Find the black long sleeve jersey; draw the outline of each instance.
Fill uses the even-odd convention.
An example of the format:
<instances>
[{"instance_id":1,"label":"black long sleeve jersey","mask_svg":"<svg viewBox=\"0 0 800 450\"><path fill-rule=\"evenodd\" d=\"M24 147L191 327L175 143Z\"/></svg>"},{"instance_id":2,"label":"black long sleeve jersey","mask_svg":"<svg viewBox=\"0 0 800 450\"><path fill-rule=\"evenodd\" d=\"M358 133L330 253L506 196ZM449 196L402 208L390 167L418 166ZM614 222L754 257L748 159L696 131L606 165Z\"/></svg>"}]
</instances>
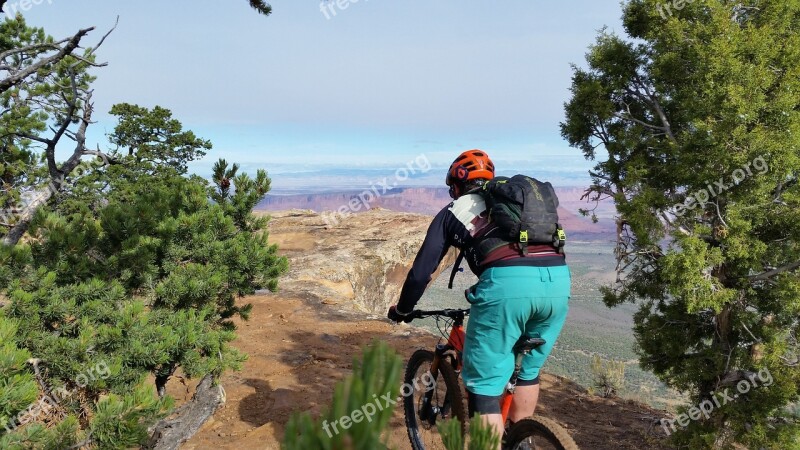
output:
<instances>
[{"instance_id":1,"label":"black long sleeve jersey","mask_svg":"<svg viewBox=\"0 0 800 450\"><path fill-rule=\"evenodd\" d=\"M473 193L461 197L444 208L436 215L427 231L426 237L407 276L396 309L402 314L407 314L412 311L423 294L432 276L451 246L465 251L465 259L473 273L477 275L489 267L516 265L539 266L556 266L565 264L564 255L557 253L555 248L549 245L530 245L528 257L522 257L515 245L511 243L506 247L496 250L481 261L473 246L481 237L492 231L493 227L490 222L483 197L479 194Z\"/></svg>"}]
</instances>

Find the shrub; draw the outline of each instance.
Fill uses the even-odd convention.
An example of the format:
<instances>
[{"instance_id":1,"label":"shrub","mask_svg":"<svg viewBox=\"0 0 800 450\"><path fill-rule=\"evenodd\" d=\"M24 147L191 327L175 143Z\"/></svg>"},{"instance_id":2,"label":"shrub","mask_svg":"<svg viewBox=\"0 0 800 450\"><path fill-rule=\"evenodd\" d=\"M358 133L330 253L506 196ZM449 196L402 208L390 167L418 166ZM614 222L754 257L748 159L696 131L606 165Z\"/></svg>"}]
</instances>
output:
<instances>
[{"instance_id":1,"label":"shrub","mask_svg":"<svg viewBox=\"0 0 800 450\"><path fill-rule=\"evenodd\" d=\"M624 386L625 378L625 364L623 361L609 360L605 360L595 354L592 360L591 370L593 375L593 382L594 388L598 389L599 395L605 398L610 398L617 397Z\"/></svg>"}]
</instances>

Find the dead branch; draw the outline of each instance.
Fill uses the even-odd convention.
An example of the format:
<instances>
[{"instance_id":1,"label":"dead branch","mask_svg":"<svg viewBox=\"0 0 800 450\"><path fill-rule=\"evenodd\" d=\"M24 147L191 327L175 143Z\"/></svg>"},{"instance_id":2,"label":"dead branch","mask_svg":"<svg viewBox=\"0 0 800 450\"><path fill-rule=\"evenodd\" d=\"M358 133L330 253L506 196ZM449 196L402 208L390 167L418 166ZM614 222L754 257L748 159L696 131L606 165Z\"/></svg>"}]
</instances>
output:
<instances>
[{"instance_id":1,"label":"dead branch","mask_svg":"<svg viewBox=\"0 0 800 450\"><path fill-rule=\"evenodd\" d=\"M59 51L52 55L42 59L1 80L0 81L0 94L23 82L25 79L34 74L44 67L57 62L61 60L78 48L81 40L90 32L94 30L94 27L80 30L61 47Z\"/></svg>"},{"instance_id":2,"label":"dead branch","mask_svg":"<svg viewBox=\"0 0 800 450\"><path fill-rule=\"evenodd\" d=\"M767 280L775 276L785 272L791 271L800 267L800 261L796 261L786 265L754 275L749 276L746 278L752 282L762 281Z\"/></svg>"}]
</instances>

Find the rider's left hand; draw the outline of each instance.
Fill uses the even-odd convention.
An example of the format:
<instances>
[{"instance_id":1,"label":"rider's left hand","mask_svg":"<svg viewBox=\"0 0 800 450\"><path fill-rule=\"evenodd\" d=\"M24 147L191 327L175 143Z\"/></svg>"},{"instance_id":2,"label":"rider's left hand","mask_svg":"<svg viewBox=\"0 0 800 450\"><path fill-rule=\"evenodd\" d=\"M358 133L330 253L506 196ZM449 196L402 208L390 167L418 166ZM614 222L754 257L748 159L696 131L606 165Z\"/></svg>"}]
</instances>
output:
<instances>
[{"instance_id":1,"label":"rider's left hand","mask_svg":"<svg viewBox=\"0 0 800 450\"><path fill-rule=\"evenodd\" d=\"M397 323L403 322L407 323L411 322L410 314L405 315L398 312L395 304L389 308L387 315L389 319Z\"/></svg>"}]
</instances>

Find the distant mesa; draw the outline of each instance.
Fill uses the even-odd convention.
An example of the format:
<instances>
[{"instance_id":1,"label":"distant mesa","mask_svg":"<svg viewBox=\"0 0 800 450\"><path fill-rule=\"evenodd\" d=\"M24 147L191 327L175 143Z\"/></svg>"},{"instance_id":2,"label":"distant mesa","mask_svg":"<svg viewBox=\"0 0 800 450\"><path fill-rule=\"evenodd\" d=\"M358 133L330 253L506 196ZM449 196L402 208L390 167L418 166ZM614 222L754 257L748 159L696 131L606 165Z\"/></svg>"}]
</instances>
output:
<instances>
[{"instance_id":1,"label":"distant mesa","mask_svg":"<svg viewBox=\"0 0 800 450\"><path fill-rule=\"evenodd\" d=\"M381 208L393 211L433 215L437 213L451 201L447 188L431 187L399 187L378 197L363 195L365 191L359 190L345 190L310 193L292 194L270 193L255 209L266 211L284 211L296 209L311 210L317 212L336 211L352 202L356 213L370 209ZM590 218L579 216L578 209L595 207L580 198L584 192L583 187L563 187L556 189L561 204L559 213L562 224L573 239L599 241L614 240L615 226L613 221L614 209L612 202L602 202L595 212L601 220L593 224Z\"/></svg>"}]
</instances>

